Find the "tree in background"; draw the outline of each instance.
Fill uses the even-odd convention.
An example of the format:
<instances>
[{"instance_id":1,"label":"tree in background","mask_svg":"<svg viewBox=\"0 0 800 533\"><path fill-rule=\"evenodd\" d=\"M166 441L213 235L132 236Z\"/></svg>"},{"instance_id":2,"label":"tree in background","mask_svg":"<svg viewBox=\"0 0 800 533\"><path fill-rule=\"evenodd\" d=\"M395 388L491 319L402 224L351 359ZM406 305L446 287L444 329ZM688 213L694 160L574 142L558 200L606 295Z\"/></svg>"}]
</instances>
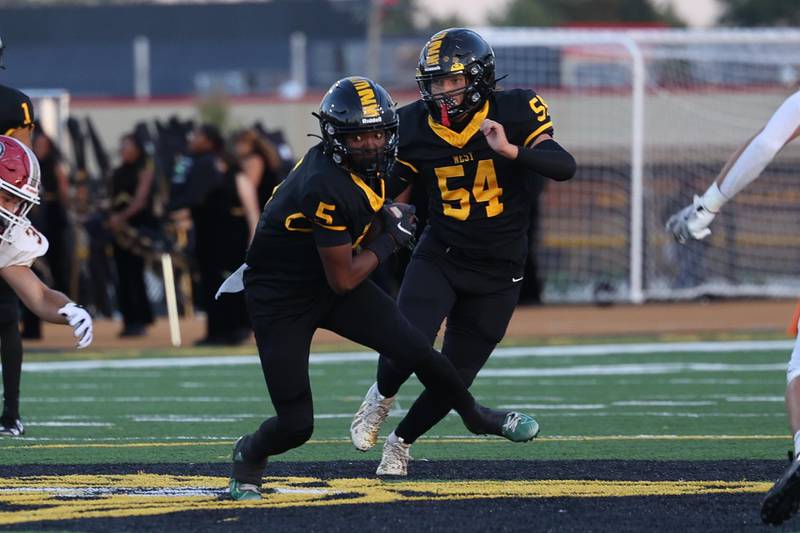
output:
<instances>
[{"instance_id":1,"label":"tree in background","mask_svg":"<svg viewBox=\"0 0 800 533\"><path fill-rule=\"evenodd\" d=\"M428 16L420 17L418 13L427 13L422 0L384 0L383 7L383 23L384 32L388 35L403 35L416 34L425 35L440 29L450 27L463 27L467 24L456 15L440 18Z\"/></svg>"},{"instance_id":2,"label":"tree in background","mask_svg":"<svg viewBox=\"0 0 800 533\"><path fill-rule=\"evenodd\" d=\"M723 7L723 14L719 22L735 26L794 26L800 25L800 3L796 0L719 0Z\"/></svg>"},{"instance_id":3,"label":"tree in background","mask_svg":"<svg viewBox=\"0 0 800 533\"><path fill-rule=\"evenodd\" d=\"M647 0L512 0L505 14L490 19L491 24L505 26L550 26L580 23L606 23L610 24L641 23L660 23L672 26L681 26L685 24L670 7L658 8Z\"/></svg>"}]
</instances>

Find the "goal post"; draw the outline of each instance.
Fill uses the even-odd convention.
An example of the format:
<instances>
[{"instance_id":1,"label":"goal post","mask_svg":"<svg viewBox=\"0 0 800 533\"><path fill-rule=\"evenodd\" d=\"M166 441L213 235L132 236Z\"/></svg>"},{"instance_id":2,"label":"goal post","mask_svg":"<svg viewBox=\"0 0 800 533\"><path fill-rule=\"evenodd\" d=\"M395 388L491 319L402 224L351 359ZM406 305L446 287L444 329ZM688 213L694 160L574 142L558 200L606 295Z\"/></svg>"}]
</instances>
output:
<instances>
[{"instance_id":1,"label":"goal post","mask_svg":"<svg viewBox=\"0 0 800 533\"><path fill-rule=\"evenodd\" d=\"M534 88L548 101L554 121L556 138L575 154L579 164L578 175L569 183L548 183L541 201L541 233L538 257L545 283L544 301L552 302L607 300L639 302L649 299L678 299L709 295L732 296L791 296L800 294L800 183L791 179L800 169L800 146L788 146L767 170L767 174L728 205L712 226L711 238L682 247L672 242L662 227L670 213L691 202L693 194L705 191L728 157L757 132L784 98L796 90L800 72L800 30L587 30L516 28L477 28L496 51L498 75L509 74L501 86Z\"/></svg>"},{"instance_id":2,"label":"goal post","mask_svg":"<svg viewBox=\"0 0 800 533\"><path fill-rule=\"evenodd\" d=\"M35 118L47 135L54 139L58 146L62 147L67 140L66 129L66 124L69 117L70 101L70 93L64 89L24 89L22 90L31 100L34 107Z\"/></svg>"}]
</instances>

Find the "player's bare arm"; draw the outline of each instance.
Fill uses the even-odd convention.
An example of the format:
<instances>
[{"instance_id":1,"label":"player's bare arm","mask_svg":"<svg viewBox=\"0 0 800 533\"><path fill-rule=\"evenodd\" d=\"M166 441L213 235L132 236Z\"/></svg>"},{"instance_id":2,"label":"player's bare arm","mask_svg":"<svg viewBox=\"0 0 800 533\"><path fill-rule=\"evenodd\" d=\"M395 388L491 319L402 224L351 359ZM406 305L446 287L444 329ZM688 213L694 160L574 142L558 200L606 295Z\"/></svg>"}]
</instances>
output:
<instances>
[{"instance_id":1,"label":"player's bare arm","mask_svg":"<svg viewBox=\"0 0 800 533\"><path fill-rule=\"evenodd\" d=\"M0 270L0 276L11 286L22 301L30 310L44 320L54 323L67 324L66 319L57 311L71 301L68 297L62 293L47 287L33 271L28 266L10 266Z\"/></svg>"},{"instance_id":2,"label":"player's bare arm","mask_svg":"<svg viewBox=\"0 0 800 533\"><path fill-rule=\"evenodd\" d=\"M396 202L405 204L409 204L411 200L411 194L413 190L413 186L409 185L400 193L394 198Z\"/></svg>"},{"instance_id":3,"label":"player's bare arm","mask_svg":"<svg viewBox=\"0 0 800 533\"><path fill-rule=\"evenodd\" d=\"M353 256L351 243L337 246L318 248L328 283L332 290L338 294L343 294L349 292L363 282L379 264L378 256L374 253L366 250Z\"/></svg>"},{"instance_id":4,"label":"player's bare arm","mask_svg":"<svg viewBox=\"0 0 800 533\"><path fill-rule=\"evenodd\" d=\"M384 207L376 216L375 223L380 225L381 233L373 240L365 245L361 252L353 255L351 243L336 246L318 247L327 281L332 290L338 294L343 294L353 289L366 279L375 268L399 248L409 246L413 241L416 228L416 218L413 206L396 203Z\"/></svg>"}]
</instances>

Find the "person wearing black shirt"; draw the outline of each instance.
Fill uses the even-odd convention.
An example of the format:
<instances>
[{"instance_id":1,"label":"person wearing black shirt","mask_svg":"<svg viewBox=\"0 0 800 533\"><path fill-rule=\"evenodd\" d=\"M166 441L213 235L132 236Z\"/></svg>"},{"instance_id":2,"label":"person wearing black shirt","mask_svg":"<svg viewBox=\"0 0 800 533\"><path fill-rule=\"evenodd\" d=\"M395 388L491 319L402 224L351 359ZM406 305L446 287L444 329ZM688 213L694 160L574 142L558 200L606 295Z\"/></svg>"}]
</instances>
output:
<instances>
[{"instance_id":1,"label":"person wearing black shirt","mask_svg":"<svg viewBox=\"0 0 800 533\"><path fill-rule=\"evenodd\" d=\"M235 139L235 148L236 156L242 172L253 184L257 191L258 205L262 207L270 197L274 188L280 181L281 160L277 148L267 139L261 136L256 130L248 129L238 134Z\"/></svg>"},{"instance_id":2,"label":"person wearing black shirt","mask_svg":"<svg viewBox=\"0 0 800 533\"><path fill-rule=\"evenodd\" d=\"M425 188L429 201L429 220L403 279L398 299L401 311L432 345L443 321L447 318L442 351L458 370L463 381L468 387L504 335L518 300L524 274L530 214L542 176L558 181L570 179L576 171L575 159L552 139L553 123L543 98L530 89L495 90L495 52L477 33L460 27L437 32L423 48L415 75L423 98L398 110L401 123L398 159L394 176L415 188ZM365 452L376 443L379 429L399 389L412 373L400 360L380 356L377 382L370 388L351 425L351 440L356 448ZM449 403L426 389L385 442L383 457L376 474L406 476L410 445L442 419L452 409ZM397 198L408 198L409 188Z\"/></svg>"},{"instance_id":3,"label":"person wearing black shirt","mask_svg":"<svg viewBox=\"0 0 800 533\"><path fill-rule=\"evenodd\" d=\"M198 345L228 345L239 344L251 335L243 301L215 301L213 297L218 286L243 260L246 247L258 216L258 205L254 186L241 172L236 162L226 156L224 140L218 128L205 123L192 131L189 137L189 157L179 159L173 181L172 210L189 209L194 230L194 249L197 269L200 275L198 299L203 303L207 316L205 337L199 341Z\"/></svg>"},{"instance_id":4,"label":"person wearing black shirt","mask_svg":"<svg viewBox=\"0 0 800 533\"><path fill-rule=\"evenodd\" d=\"M131 233L141 229L155 227L155 218L152 207L154 172L152 160L148 157L144 147L135 135L129 134L122 137L120 145L121 165L114 170L111 179L111 213L108 220L109 228L114 236L114 258L117 270L117 295L121 312L123 316L123 327L119 337L134 337L144 335L148 326L153 323L153 315L144 280L144 257L131 249Z\"/></svg>"},{"instance_id":5,"label":"person wearing black shirt","mask_svg":"<svg viewBox=\"0 0 800 533\"><path fill-rule=\"evenodd\" d=\"M454 368L400 312L394 301L366 277L399 248L411 244L415 225L412 206L394 203L386 205L385 175L395 162L399 126L390 95L372 80L355 76L337 81L323 98L318 115L323 141L310 149L273 194L262 213L244 265L221 286L220 293L244 289L267 387L276 415L264 421L256 431L239 439L234 448L230 495L237 500L261 498L259 489L267 458L301 446L313 434L313 405L307 363L312 337L317 328L328 329L410 366L426 386L449 400L472 432L499 435L513 441L530 441L538 432L538 424L530 417L521 413L497 411L480 406L466 389ZM373 224L379 229L368 237Z\"/></svg>"}]
</instances>

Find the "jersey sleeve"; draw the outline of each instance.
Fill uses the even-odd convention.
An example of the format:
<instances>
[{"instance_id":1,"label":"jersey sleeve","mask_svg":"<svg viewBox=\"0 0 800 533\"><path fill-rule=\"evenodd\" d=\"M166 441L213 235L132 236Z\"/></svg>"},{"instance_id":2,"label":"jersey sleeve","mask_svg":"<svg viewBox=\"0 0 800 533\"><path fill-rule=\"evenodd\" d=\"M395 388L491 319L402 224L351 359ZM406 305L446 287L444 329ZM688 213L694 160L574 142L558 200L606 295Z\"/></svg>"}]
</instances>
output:
<instances>
[{"instance_id":1,"label":"jersey sleeve","mask_svg":"<svg viewBox=\"0 0 800 533\"><path fill-rule=\"evenodd\" d=\"M324 176L320 179L312 179L302 201L302 214L311 224L315 241L319 247L329 247L352 243L352 239L348 229L348 224L344 210L344 200L334 191L324 185Z\"/></svg>"},{"instance_id":2,"label":"jersey sleeve","mask_svg":"<svg viewBox=\"0 0 800 533\"><path fill-rule=\"evenodd\" d=\"M402 159L402 157L398 157L392 171L389 182L392 187L400 187L404 188L409 185L413 185L419 174L417 167L411 162L406 159Z\"/></svg>"},{"instance_id":3,"label":"jersey sleeve","mask_svg":"<svg viewBox=\"0 0 800 533\"><path fill-rule=\"evenodd\" d=\"M29 267L40 257L44 256L48 250L49 244L46 238L33 227L27 227L13 243L5 243L0 244L0 268L4 268L14 266L22 266Z\"/></svg>"},{"instance_id":4,"label":"jersey sleeve","mask_svg":"<svg viewBox=\"0 0 800 533\"><path fill-rule=\"evenodd\" d=\"M553 135L554 129L552 119L549 112L549 106L542 96L531 90L520 90L515 96L515 129L510 140L515 144L528 147L541 135L546 134Z\"/></svg>"}]
</instances>

